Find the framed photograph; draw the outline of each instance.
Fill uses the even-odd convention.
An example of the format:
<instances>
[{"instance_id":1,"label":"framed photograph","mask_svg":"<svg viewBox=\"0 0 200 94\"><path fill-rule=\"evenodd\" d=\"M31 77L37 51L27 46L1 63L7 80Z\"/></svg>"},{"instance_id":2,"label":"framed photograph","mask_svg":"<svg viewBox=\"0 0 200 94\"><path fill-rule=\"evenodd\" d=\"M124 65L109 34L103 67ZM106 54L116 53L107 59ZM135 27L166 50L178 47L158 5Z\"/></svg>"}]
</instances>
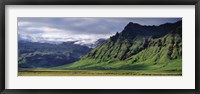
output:
<instances>
[{"instance_id":1,"label":"framed photograph","mask_svg":"<svg viewBox=\"0 0 200 94\"><path fill-rule=\"evenodd\" d=\"M10 0L6 1L1 1L1 39L1 61L0 65L1 69L0 75L1 89L1 94L30 94L37 93L41 94L82 93L103 93L108 94L112 93L121 94L175 94L199 94L199 57L199 18L200 4L199 0L135 0L131 1L127 0L122 1L118 0L112 0L108 1L104 0L46 0L37 1L16 0Z\"/></svg>"}]
</instances>

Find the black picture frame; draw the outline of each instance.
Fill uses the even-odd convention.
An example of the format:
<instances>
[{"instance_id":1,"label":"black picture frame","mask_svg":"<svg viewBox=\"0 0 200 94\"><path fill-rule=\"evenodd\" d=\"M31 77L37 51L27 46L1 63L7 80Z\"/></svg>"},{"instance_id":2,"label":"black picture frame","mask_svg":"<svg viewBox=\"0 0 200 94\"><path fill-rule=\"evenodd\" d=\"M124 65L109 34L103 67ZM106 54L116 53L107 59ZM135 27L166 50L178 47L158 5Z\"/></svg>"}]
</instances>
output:
<instances>
[{"instance_id":1,"label":"black picture frame","mask_svg":"<svg viewBox=\"0 0 200 94\"><path fill-rule=\"evenodd\" d=\"M4 0L0 1L0 18L0 31L1 29L0 36L0 65L0 92L3 94L80 94L130 94L199 94L199 66L200 68L199 61L199 57L200 33L200 0L108 0L59 0ZM5 41L6 43L5 36L5 6L7 5L195 5L195 84L195 89L111 89L82 89L32 89L5 89L5 80L6 82L5 75L5 46Z\"/></svg>"}]
</instances>

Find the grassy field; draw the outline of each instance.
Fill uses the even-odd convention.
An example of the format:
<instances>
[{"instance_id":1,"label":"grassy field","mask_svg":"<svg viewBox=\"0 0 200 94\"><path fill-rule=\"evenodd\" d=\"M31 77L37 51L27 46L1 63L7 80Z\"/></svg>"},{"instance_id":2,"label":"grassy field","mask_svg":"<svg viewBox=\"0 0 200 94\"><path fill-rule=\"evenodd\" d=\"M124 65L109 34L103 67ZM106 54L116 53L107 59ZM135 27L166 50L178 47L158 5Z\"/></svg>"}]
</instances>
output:
<instances>
[{"instance_id":1,"label":"grassy field","mask_svg":"<svg viewBox=\"0 0 200 94\"><path fill-rule=\"evenodd\" d=\"M180 71L141 71L135 70L137 71L131 70L34 70L30 71L20 71L18 72L18 76L181 76L182 74L182 72Z\"/></svg>"},{"instance_id":2,"label":"grassy field","mask_svg":"<svg viewBox=\"0 0 200 94\"><path fill-rule=\"evenodd\" d=\"M113 63L105 63L95 64L95 66L91 66L94 64L89 65L88 63L87 66L78 65L72 67L70 66L71 64L68 65L50 68L32 68L34 69L26 68L20 68L18 74L18 76L182 76L182 60L172 60L174 61L163 62L155 64L149 63L148 63L130 64L125 62ZM87 67L87 69L83 69L86 68Z\"/></svg>"}]
</instances>

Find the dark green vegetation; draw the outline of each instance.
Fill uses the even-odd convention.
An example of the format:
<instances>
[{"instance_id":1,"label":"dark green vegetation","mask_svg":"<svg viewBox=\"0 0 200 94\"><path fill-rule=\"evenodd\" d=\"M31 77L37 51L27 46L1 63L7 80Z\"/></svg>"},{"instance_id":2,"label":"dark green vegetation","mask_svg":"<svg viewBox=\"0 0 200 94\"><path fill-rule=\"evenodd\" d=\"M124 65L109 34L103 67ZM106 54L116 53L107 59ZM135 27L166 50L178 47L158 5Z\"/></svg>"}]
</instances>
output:
<instances>
[{"instance_id":1,"label":"dark green vegetation","mask_svg":"<svg viewBox=\"0 0 200 94\"><path fill-rule=\"evenodd\" d=\"M71 63L76 61L81 59L80 58L84 55L87 54L91 49L86 46L77 45L72 42L70 42L59 44L58 44L40 43L23 41L19 41L18 43L19 53L18 51L19 59L18 57L19 68L37 68L39 67L46 68L58 66Z\"/></svg>"},{"instance_id":2,"label":"dark green vegetation","mask_svg":"<svg viewBox=\"0 0 200 94\"><path fill-rule=\"evenodd\" d=\"M74 63L54 68L55 69L64 69L87 70L142 70L151 71L149 70L165 71L180 72L181 74L182 68L182 23L180 20L179 22L173 23L169 23L158 26L144 26L130 22L121 33L116 33L116 35L112 36L106 43L92 50L79 61Z\"/></svg>"}]
</instances>

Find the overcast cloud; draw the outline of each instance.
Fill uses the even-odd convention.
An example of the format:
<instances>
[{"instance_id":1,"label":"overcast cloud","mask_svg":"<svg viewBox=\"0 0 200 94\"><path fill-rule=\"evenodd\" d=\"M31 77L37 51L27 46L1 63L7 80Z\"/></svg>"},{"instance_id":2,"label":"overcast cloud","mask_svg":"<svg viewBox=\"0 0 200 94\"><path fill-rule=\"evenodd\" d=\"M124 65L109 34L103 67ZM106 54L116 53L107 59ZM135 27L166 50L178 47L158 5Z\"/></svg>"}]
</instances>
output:
<instances>
[{"instance_id":1,"label":"overcast cloud","mask_svg":"<svg viewBox=\"0 0 200 94\"><path fill-rule=\"evenodd\" d=\"M181 18L76 18L78 17L70 18L41 18L19 17L18 20L18 39L22 40L26 40L36 42L47 42L45 41L61 42L76 41L77 44L88 44L93 43L97 40L101 38L107 39L108 38L113 35L117 32L121 32L124 28L129 22L138 23L142 25L158 25L166 23L173 23L177 21L181 20Z\"/></svg>"}]
</instances>

